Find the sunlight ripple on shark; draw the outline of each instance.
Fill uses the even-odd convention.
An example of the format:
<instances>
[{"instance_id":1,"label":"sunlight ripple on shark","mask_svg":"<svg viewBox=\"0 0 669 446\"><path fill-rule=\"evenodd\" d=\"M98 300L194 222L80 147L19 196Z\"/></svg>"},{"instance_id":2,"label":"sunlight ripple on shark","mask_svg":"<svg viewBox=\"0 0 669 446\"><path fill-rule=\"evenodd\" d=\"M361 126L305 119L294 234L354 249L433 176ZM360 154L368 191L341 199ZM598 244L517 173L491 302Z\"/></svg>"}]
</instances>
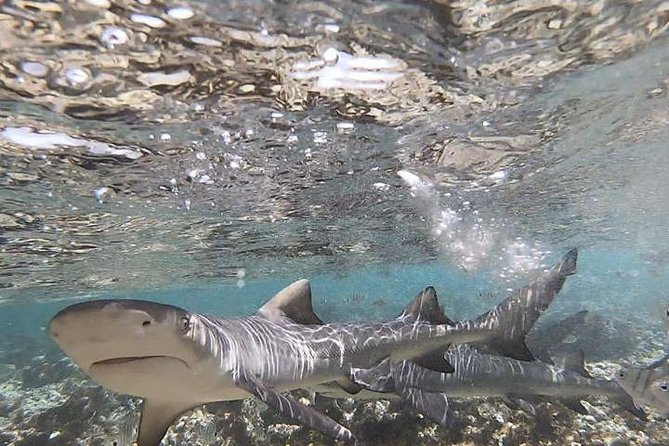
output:
<instances>
[{"instance_id":1,"label":"sunlight ripple on shark","mask_svg":"<svg viewBox=\"0 0 669 446\"><path fill-rule=\"evenodd\" d=\"M253 316L225 319L190 312L174 306L138 300L102 300L79 303L60 311L49 323L49 334L67 355L98 383L114 391L145 398L137 442L139 446L158 446L175 417L194 407L208 402L243 399L253 395L288 417L348 444L356 444L355 436L346 428L329 417L281 392L297 389L337 388L343 395L354 396L363 388L350 379L352 369L372 369L385 360L393 364L408 361L428 366L435 355L441 357L448 345L470 343L495 345L498 350L522 356L527 350L523 338L541 313L548 307L568 276L575 272L577 252L572 250L540 280L499 304L492 310L471 321L434 323L414 317L407 311L388 323L323 323L312 311L310 286L306 280L297 281L274 296ZM435 371L453 371L447 363Z\"/></svg>"}]
</instances>

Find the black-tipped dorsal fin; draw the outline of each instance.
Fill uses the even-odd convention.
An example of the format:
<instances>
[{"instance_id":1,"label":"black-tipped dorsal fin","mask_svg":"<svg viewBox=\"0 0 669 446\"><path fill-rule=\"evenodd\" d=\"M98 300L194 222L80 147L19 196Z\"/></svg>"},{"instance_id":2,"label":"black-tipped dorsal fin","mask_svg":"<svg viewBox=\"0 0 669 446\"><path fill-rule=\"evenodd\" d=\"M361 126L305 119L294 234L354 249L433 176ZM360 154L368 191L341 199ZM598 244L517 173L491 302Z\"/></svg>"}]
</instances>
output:
<instances>
[{"instance_id":1,"label":"black-tipped dorsal fin","mask_svg":"<svg viewBox=\"0 0 669 446\"><path fill-rule=\"evenodd\" d=\"M258 310L257 314L268 319L273 319L288 318L297 323L308 325L322 325L323 323L315 314L312 307L310 283L305 279L301 279L289 285L280 291L268 301Z\"/></svg>"},{"instance_id":2,"label":"black-tipped dorsal fin","mask_svg":"<svg viewBox=\"0 0 669 446\"><path fill-rule=\"evenodd\" d=\"M143 404L140 420L137 442L137 446L159 446L166 432L177 416L191 408L191 406L185 406L179 403L145 400Z\"/></svg>"},{"instance_id":3,"label":"black-tipped dorsal fin","mask_svg":"<svg viewBox=\"0 0 669 446\"><path fill-rule=\"evenodd\" d=\"M585 355L583 349L576 350L577 351L556 357L552 358L555 365L564 369L575 372L585 377L591 378L590 374L586 371L584 364Z\"/></svg>"},{"instance_id":4,"label":"black-tipped dorsal fin","mask_svg":"<svg viewBox=\"0 0 669 446\"><path fill-rule=\"evenodd\" d=\"M439 304L436 292L434 288L430 286L421 291L407 306L403 312L397 318L409 317L414 320L423 320L435 324L441 324L454 325L453 321L444 314Z\"/></svg>"}]
</instances>

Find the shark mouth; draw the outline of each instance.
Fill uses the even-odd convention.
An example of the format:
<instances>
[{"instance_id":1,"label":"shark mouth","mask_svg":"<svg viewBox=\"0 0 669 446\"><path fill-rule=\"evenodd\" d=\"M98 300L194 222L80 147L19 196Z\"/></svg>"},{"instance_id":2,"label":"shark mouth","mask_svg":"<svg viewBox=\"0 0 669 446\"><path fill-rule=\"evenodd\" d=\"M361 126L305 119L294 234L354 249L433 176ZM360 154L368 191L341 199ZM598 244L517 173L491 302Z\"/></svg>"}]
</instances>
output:
<instances>
[{"instance_id":1,"label":"shark mouth","mask_svg":"<svg viewBox=\"0 0 669 446\"><path fill-rule=\"evenodd\" d=\"M110 366L130 363L150 360L161 359L175 360L186 363L182 360L174 357L161 355L156 355L154 356L146 356L126 357L112 358L94 362L90 366Z\"/></svg>"}]
</instances>

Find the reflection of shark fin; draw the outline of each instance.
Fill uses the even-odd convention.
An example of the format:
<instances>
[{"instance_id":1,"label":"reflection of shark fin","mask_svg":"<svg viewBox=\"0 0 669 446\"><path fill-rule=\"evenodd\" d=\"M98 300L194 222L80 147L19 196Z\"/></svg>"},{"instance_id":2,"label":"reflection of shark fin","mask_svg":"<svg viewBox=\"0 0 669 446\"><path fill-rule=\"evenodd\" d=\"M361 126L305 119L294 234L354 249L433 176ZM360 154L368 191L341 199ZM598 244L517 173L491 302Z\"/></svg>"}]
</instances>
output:
<instances>
[{"instance_id":1,"label":"reflection of shark fin","mask_svg":"<svg viewBox=\"0 0 669 446\"><path fill-rule=\"evenodd\" d=\"M454 422L454 418L449 408L449 404L446 395L438 393L423 391L417 388L405 386L399 386L398 391L403 400L407 402L414 409L434 422L447 429L453 427Z\"/></svg>"},{"instance_id":2,"label":"reflection of shark fin","mask_svg":"<svg viewBox=\"0 0 669 446\"><path fill-rule=\"evenodd\" d=\"M238 387L252 394L269 406L277 410L284 415L303 424L321 432L326 435L343 442L347 444L356 444L356 440L353 434L349 430L332 419L314 409L299 402L290 396L281 394L272 389L267 387L257 379L242 372L236 372L233 376L233 380Z\"/></svg>"},{"instance_id":3,"label":"reflection of shark fin","mask_svg":"<svg viewBox=\"0 0 669 446\"><path fill-rule=\"evenodd\" d=\"M176 404L172 402L154 401L145 400L143 404L139 427L139 430L137 442L138 446L158 446L161 442L166 432L176 417L190 408L190 406L185 407L181 404Z\"/></svg>"},{"instance_id":4,"label":"reflection of shark fin","mask_svg":"<svg viewBox=\"0 0 669 446\"><path fill-rule=\"evenodd\" d=\"M301 279L289 285L280 291L268 301L258 310L257 314L268 319L278 319L286 317L297 323L308 325L322 325L323 323L315 314L312 307L310 283L305 279Z\"/></svg>"}]
</instances>

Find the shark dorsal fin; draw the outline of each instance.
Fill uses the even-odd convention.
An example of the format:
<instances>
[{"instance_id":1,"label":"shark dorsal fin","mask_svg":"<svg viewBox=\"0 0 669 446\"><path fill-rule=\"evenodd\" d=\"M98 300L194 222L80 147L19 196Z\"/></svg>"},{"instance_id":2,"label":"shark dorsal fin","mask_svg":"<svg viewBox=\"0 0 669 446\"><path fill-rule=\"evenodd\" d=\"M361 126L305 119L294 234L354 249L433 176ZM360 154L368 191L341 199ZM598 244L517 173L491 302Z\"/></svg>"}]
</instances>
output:
<instances>
[{"instance_id":1,"label":"shark dorsal fin","mask_svg":"<svg viewBox=\"0 0 669 446\"><path fill-rule=\"evenodd\" d=\"M414 320L423 320L435 324L441 324L454 325L453 321L445 315L440 306L438 301L436 292L434 288L430 286L421 291L407 306L403 312L397 318L409 317Z\"/></svg>"},{"instance_id":2,"label":"shark dorsal fin","mask_svg":"<svg viewBox=\"0 0 669 446\"><path fill-rule=\"evenodd\" d=\"M310 285L307 279L301 279L289 285L280 291L268 301L258 310L257 314L267 319L276 319L284 317L289 319L297 323L308 325L322 325L323 323L315 314L312 307Z\"/></svg>"},{"instance_id":3,"label":"shark dorsal fin","mask_svg":"<svg viewBox=\"0 0 669 446\"><path fill-rule=\"evenodd\" d=\"M583 349L576 350L577 351L554 358L553 359L554 363L559 367L563 368L563 369L575 372L582 376L590 378L591 377L585 368L584 363L585 355Z\"/></svg>"}]
</instances>

